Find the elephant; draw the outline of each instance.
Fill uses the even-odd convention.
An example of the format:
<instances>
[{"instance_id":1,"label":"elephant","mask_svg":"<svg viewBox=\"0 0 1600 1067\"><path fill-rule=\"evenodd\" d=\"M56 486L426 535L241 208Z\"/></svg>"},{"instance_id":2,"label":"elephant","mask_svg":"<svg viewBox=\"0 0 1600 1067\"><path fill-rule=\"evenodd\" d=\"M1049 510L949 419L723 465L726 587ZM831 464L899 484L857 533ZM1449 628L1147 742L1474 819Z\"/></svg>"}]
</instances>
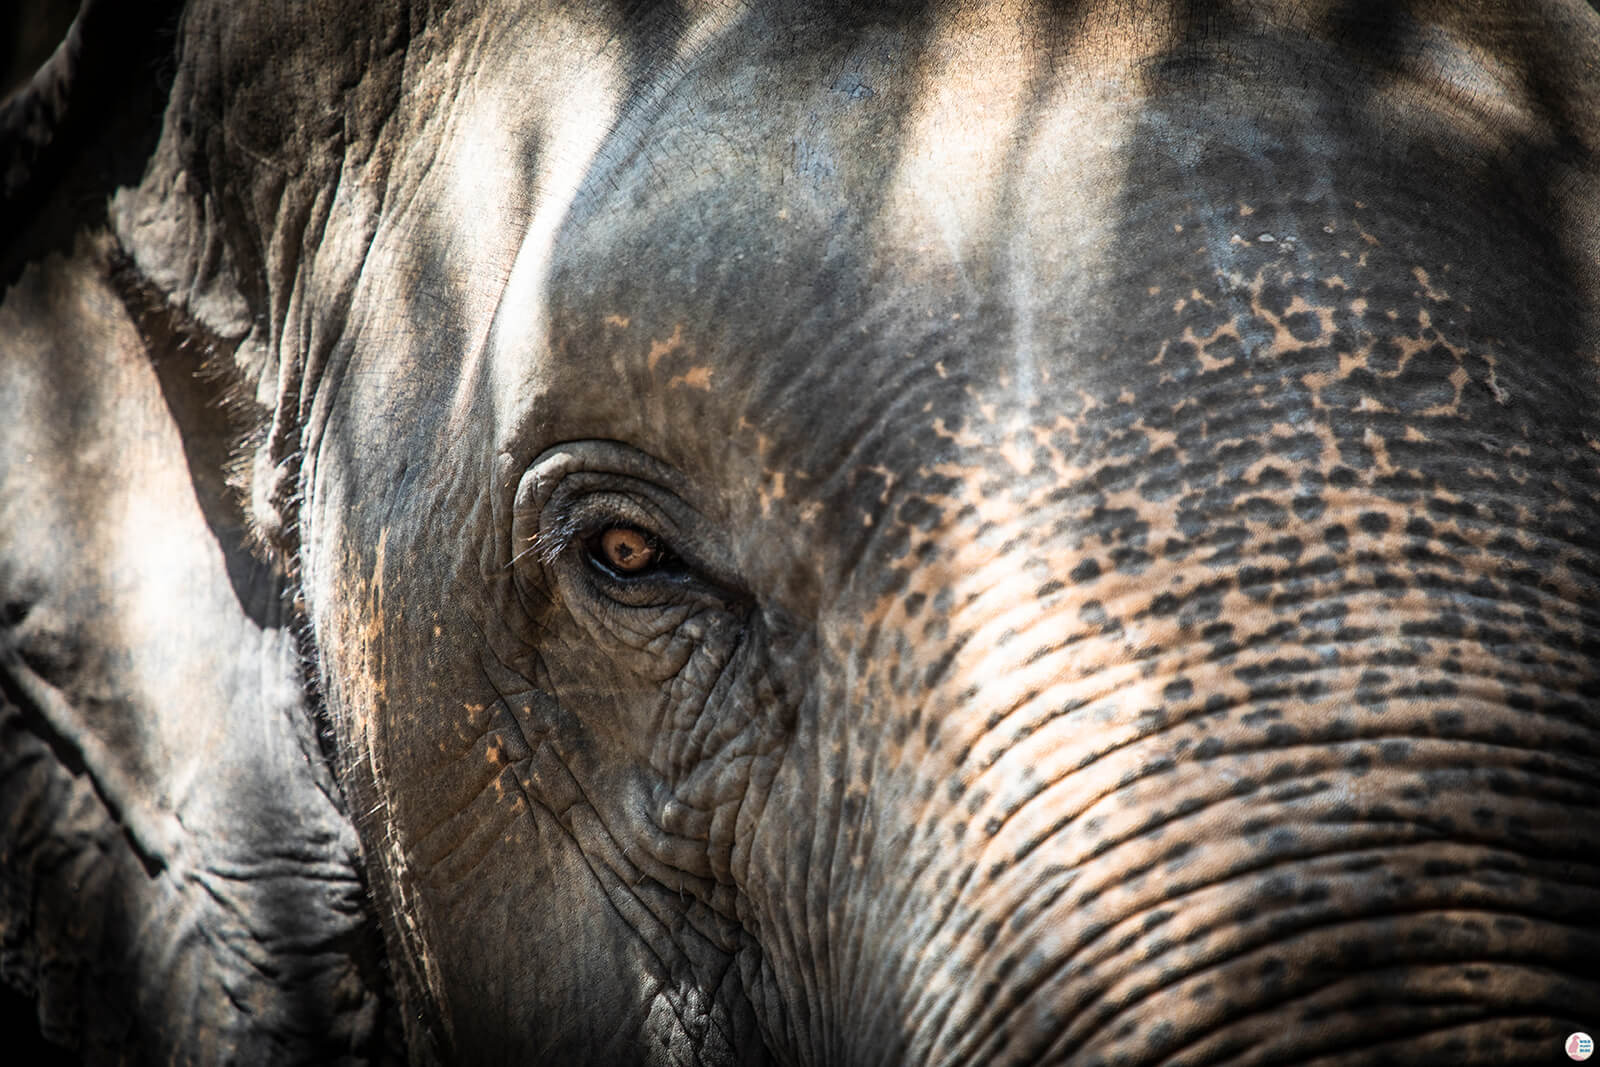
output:
<instances>
[{"instance_id":1,"label":"elephant","mask_svg":"<svg viewBox=\"0 0 1600 1067\"><path fill-rule=\"evenodd\" d=\"M44 1038L90 1063L1041 1064L1553 1063L1568 1035L1600 1023L1600 12L1579 1L758 0L261 3L86 0L62 43L0 116L0 971Z\"/></svg>"}]
</instances>

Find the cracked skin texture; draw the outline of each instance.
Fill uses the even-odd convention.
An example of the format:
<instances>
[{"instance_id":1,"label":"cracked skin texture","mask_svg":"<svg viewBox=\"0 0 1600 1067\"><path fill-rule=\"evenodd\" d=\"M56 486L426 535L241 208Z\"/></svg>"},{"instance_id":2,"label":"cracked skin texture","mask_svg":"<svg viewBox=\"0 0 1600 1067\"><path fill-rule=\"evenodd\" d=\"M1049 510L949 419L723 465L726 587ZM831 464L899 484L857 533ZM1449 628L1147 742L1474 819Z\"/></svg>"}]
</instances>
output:
<instances>
[{"instance_id":1,"label":"cracked skin texture","mask_svg":"<svg viewBox=\"0 0 1600 1067\"><path fill-rule=\"evenodd\" d=\"M1288 1016L1314 1031L1356 1004L1375 1033L1425 1018L1442 1036L1403 1047L1402 1060L1462 1054L1461 1033L1444 1036L1480 990L1510 1015L1594 994L1566 977L1459 963L1510 955L1518 933L1544 922L1583 922L1585 892L1564 884L1574 838L1534 797L1561 797L1587 810L1595 701L1596 439L1566 382L1539 381L1534 352L1479 327L1470 288L1451 294L1449 261L1414 264L1414 240L1392 251L1353 202L1298 213L1305 235L1293 243L1231 237L1239 270L1160 302L1143 360L1115 387L1013 412L974 403L956 431L947 409L932 429L959 451L894 486L893 559L847 647L866 650L852 706L901 708L876 767L949 764L948 814L905 831L930 857L921 894L931 943L956 932L968 945L944 964L960 982L940 1006L949 1013L1007 1004L1005 1022L959 1036L952 1046L975 1058L1037 1063L1095 1051L1130 1009L1161 1019L1143 1037L1187 1063L1236 1054L1270 1060L1305 1039L1268 1020L1206 1033L1254 992L1295 1005ZM1398 1004L1432 981L1449 990L1426 1012L1370 1008L1373 991L1333 977L1349 963L1391 973L1378 986ZM1222 221L1251 237L1300 228L1241 206ZM1392 944L1324 932L1393 925L1393 910L1419 916ZM953 897L932 854L952 846L972 858ZM1066 906L1068 922L1031 902L1000 925L993 901L1027 896ZM1179 213L1171 242L1176 257L1206 224ZM1242 868L1263 872L1249 895L1224 888ZM905 709L906 690L936 693L928 704ZM1518 1054L1484 1040L1484 1061ZM1528 851L1516 862L1497 844L1510 839ZM1074 983L1110 973L1090 994ZM1012 937L1029 947L993 956Z\"/></svg>"},{"instance_id":2,"label":"cracked skin texture","mask_svg":"<svg viewBox=\"0 0 1600 1067\"><path fill-rule=\"evenodd\" d=\"M971 331L993 329L980 312L952 313L888 388L898 417L841 464L784 462L809 446L769 442L761 514L855 551L823 638L819 708L852 708L864 726L834 725L819 777L842 779L847 865L831 884L882 893L852 931L868 941L837 968L861 984L839 1027L871 1034L880 1004L902 1004L888 1045L962 1062L1097 1062L1136 1047L1153 1062L1281 1062L1308 1049L1494 1062L1540 1059L1561 1025L1538 1022L1595 997L1579 957L1594 948L1581 848L1592 822L1600 499L1592 348L1551 375L1551 354L1572 349L1573 308L1528 306L1471 263L1473 236L1448 222L1408 223L1391 190L1377 214L1354 176L1345 190L1297 204L1252 197L1214 214L1182 201L1127 220L1141 255L1104 293L1107 317L1124 316L1114 345L1041 363L1030 389L1016 367L987 360ZM1559 944L1566 968L1524 964L1518 945ZM870 932L878 929L930 948L909 957ZM1234 188L1242 161L1215 161ZM1279 1005L1236 1023L1241 1004ZM1353 1016L1366 1037L1340 1032Z\"/></svg>"},{"instance_id":3,"label":"cracked skin texture","mask_svg":"<svg viewBox=\"0 0 1600 1067\"><path fill-rule=\"evenodd\" d=\"M1417 4L1103 4L710 5L483 20L463 3L402 30L363 6L317 32L288 33L270 10L192 9L169 137L111 222L138 269L238 350L238 375L262 403L250 520L296 574L414 1060L721 1064L1544 1063L1600 996L1595 774L1600 761L1600 405L1595 14L1579 5ZM585 537L617 524L651 530L684 562L662 584L612 582L584 558Z\"/></svg>"},{"instance_id":4,"label":"cracked skin texture","mask_svg":"<svg viewBox=\"0 0 1600 1067\"><path fill-rule=\"evenodd\" d=\"M1142 67L1139 94L1037 74L1030 131L973 146L939 140L966 121L960 98L916 106L860 60L874 93L835 119L835 139L900 146L897 153L830 157L818 146L775 164L748 102L778 91L735 82L631 130L565 219L551 252L542 363L519 381L538 430L508 446L506 485L549 442L620 439L682 473L672 488L722 534L716 559L738 594L628 634L590 615L582 592L543 571L520 587L537 651L496 651L501 680L448 727L392 726L378 748L405 766L473 768L432 802L377 779L409 858L390 878L418 884L437 929L406 949L429 962L450 1033L483 1036L496 1022L451 989L467 978L500 990L495 960L443 959L502 893L465 886L562 827L617 915L652 954L644 996L702 1060L763 1054L804 1063L1540 1062L1595 989L1593 837L1600 508L1593 297L1574 284L1593 249L1592 205L1562 219L1538 209L1564 164L1536 121L1521 133L1489 105L1445 129L1390 117L1418 80L1403 69L1368 99L1273 94L1308 64L1332 63L1328 83L1359 82L1317 45L1240 34L1227 46L1194 39ZM789 59L768 57L776 84L810 84ZM941 166L970 178L982 195L938 185ZM1277 111L1221 117L1261 93ZM407 655L447 670L438 649ZM790 118L815 142L803 103Z\"/></svg>"}]
</instances>

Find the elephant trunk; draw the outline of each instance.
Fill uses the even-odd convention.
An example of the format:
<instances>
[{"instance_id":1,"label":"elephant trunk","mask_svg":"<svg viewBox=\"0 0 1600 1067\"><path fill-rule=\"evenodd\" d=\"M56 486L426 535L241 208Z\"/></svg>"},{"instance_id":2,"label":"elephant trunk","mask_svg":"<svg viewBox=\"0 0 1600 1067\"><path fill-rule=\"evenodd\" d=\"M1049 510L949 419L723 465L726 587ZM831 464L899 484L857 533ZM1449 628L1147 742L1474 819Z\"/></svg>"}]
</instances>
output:
<instances>
[{"instance_id":1,"label":"elephant trunk","mask_svg":"<svg viewBox=\"0 0 1600 1067\"><path fill-rule=\"evenodd\" d=\"M1600 1003L1592 962L1599 952L1600 875L1592 830L1571 816L1596 809L1595 620L1530 560L1437 548L1451 534L1485 540L1477 513L1433 517L1427 531L1371 498L1349 513L1325 513L1325 551L1231 557L1225 569L1192 566L1219 527L1200 533L1181 556L1157 554L1137 568L1066 566L1036 519L927 532L946 549L904 554L923 563L864 617L837 700L861 709L858 729L836 745L850 781L834 817L846 825L827 868L831 889L825 973L813 985L840 991L831 1026L812 1019L817 1062L861 1062L857 1040L894 1063L975 1064L1278 1062L1287 1053L1500 1063L1549 1058L1557 1018L1579 1029L1578 1005ZM1146 546L1179 536L1147 514ZM1549 553L1536 533L1518 540L1527 556Z\"/></svg>"}]
</instances>

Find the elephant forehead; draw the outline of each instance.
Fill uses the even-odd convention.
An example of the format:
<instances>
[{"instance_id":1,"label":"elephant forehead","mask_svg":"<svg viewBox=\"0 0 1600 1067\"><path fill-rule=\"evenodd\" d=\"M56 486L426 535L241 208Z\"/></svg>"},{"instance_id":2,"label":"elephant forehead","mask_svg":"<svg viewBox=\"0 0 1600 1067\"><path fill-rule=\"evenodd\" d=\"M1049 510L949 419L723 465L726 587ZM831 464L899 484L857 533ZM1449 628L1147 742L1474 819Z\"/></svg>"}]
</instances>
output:
<instances>
[{"instance_id":1,"label":"elephant forehead","mask_svg":"<svg viewBox=\"0 0 1600 1067\"><path fill-rule=\"evenodd\" d=\"M904 223L892 205L866 217L840 216L834 229L790 230L780 194L759 223L725 198L696 214L646 215L638 229L617 226L607 255L594 254L576 230L572 267L553 288L551 393L593 399L572 407L590 421L571 435L625 436L679 464L774 508L864 525L882 521L891 496L909 492L959 508L1021 479L1068 481L1151 456L1228 468L1233 457L1277 455L1286 471L1374 465L1435 434L1536 437L1535 411L1587 420L1573 401L1594 383L1591 322L1574 310L1561 247L1440 175L1397 181L1351 163L1335 182L1311 146L1294 149L1307 168L1290 182L1279 163L1252 158L1222 137L1194 148L1172 115L1150 107L1103 163L1099 216L1079 226L1044 192L976 187L971 197L994 201L996 218L959 255L926 237L927 218ZM1498 221L1502 262L1485 263L1471 231ZM923 188L886 182L883 205ZM1504 264L1513 262L1534 285L1506 286ZM1551 383L1566 376L1578 391L1553 394Z\"/></svg>"},{"instance_id":2,"label":"elephant forehead","mask_svg":"<svg viewBox=\"0 0 1600 1067\"><path fill-rule=\"evenodd\" d=\"M1470 151L1473 129L1460 123L1397 135L1389 125L1396 102L1436 67L1475 77L1477 68L1418 60L1371 76L1328 42L1257 27L1303 75L1291 93L1269 62L1242 71L1203 54L1206 34L1151 33L1120 54L1083 26L1051 36L1043 14L1003 21L957 8L918 21L813 34L817 48L764 55L737 21L694 56L692 68L652 109L632 105L598 151L561 224L542 283L513 302L549 311L550 358L532 360L526 387L501 390L541 409L592 385L596 402L563 406L589 416L594 432L672 424L671 408L732 433L747 421L771 439L793 425L785 456L817 448L816 464L838 462L818 424L884 398L883 380L940 393L929 413L948 416L958 397L999 393L1059 406L1050 393L1114 384L1135 352L1192 328L1201 338L1220 327L1246 348L1299 342L1286 331L1380 275L1353 281L1340 257L1360 257L1379 241L1409 249L1382 262L1397 285L1475 269L1473 226L1499 221L1482 190L1457 200L1438 138ZM1241 304L1282 276L1301 280L1300 305L1266 317ZM1188 93L1190 77L1158 73L1179 58L1207 73L1209 95ZM1465 47L1441 30L1426 54L1451 56ZM1343 278L1344 294L1313 286ZM1499 186L1488 197L1533 191Z\"/></svg>"},{"instance_id":3,"label":"elephant forehead","mask_svg":"<svg viewBox=\"0 0 1600 1067\"><path fill-rule=\"evenodd\" d=\"M1084 300L1104 260L1120 180L1117 148L1134 116L1129 86L1089 65L1061 78L1044 75L1042 56L1019 65L1014 56L1039 31L1025 20L1000 23L931 17L924 33L875 25L823 37L816 49L761 56L759 63L707 56L660 114L601 148L555 243L547 284L524 304L548 309L552 360L534 362L532 389L561 396L588 380L602 380L615 401L583 409L620 421L633 401L663 398L695 410L716 403L734 418L761 418L778 406L801 416L810 408L831 410L885 373L884 356L946 354L1000 346L1016 306L1064 306ZM1039 300L1029 300L1024 277L1047 279ZM725 390L743 389L750 403L736 412ZM752 42L731 37L724 46L735 53Z\"/></svg>"}]
</instances>

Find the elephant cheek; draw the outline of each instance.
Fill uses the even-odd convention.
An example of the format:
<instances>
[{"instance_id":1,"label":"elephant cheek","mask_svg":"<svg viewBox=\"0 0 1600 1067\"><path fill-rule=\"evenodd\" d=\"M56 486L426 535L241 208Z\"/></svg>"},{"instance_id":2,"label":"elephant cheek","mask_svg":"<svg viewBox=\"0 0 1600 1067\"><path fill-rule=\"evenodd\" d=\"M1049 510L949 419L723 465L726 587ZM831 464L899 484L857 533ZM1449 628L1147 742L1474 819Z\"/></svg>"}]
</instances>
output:
<instances>
[{"instance_id":1,"label":"elephant cheek","mask_svg":"<svg viewBox=\"0 0 1600 1067\"><path fill-rule=\"evenodd\" d=\"M337 543L338 523L326 522L308 526L304 583L314 638L320 652L321 684L334 735L340 784L358 830L369 887L384 928L411 1046L420 1050L434 1047L434 1038L418 1020L432 1017L443 982L423 931L428 922L414 891L404 836L391 822L394 781L387 725L389 709L388 672L392 659L385 607L389 577L389 530L380 531L369 554L355 549L353 539L339 552L323 554L322 546Z\"/></svg>"},{"instance_id":2,"label":"elephant cheek","mask_svg":"<svg viewBox=\"0 0 1600 1067\"><path fill-rule=\"evenodd\" d=\"M471 642L481 631L452 605L472 603L467 596L444 597L422 611L405 607L422 601L396 561L411 558L402 529L378 534L369 555L351 551L307 582L328 581L344 595L314 601L335 606L314 615L346 793L357 818L369 880L385 929L411 1048L440 1062L623 1063L647 1062L762 1063L748 1009L732 988L706 987L699 970L725 971L727 966L699 941L700 954L685 958L681 895L638 877L614 813L590 801L601 790L582 787L585 751L581 728L557 701L499 662L488 666Z\"/></svg>"}]
</instances>

